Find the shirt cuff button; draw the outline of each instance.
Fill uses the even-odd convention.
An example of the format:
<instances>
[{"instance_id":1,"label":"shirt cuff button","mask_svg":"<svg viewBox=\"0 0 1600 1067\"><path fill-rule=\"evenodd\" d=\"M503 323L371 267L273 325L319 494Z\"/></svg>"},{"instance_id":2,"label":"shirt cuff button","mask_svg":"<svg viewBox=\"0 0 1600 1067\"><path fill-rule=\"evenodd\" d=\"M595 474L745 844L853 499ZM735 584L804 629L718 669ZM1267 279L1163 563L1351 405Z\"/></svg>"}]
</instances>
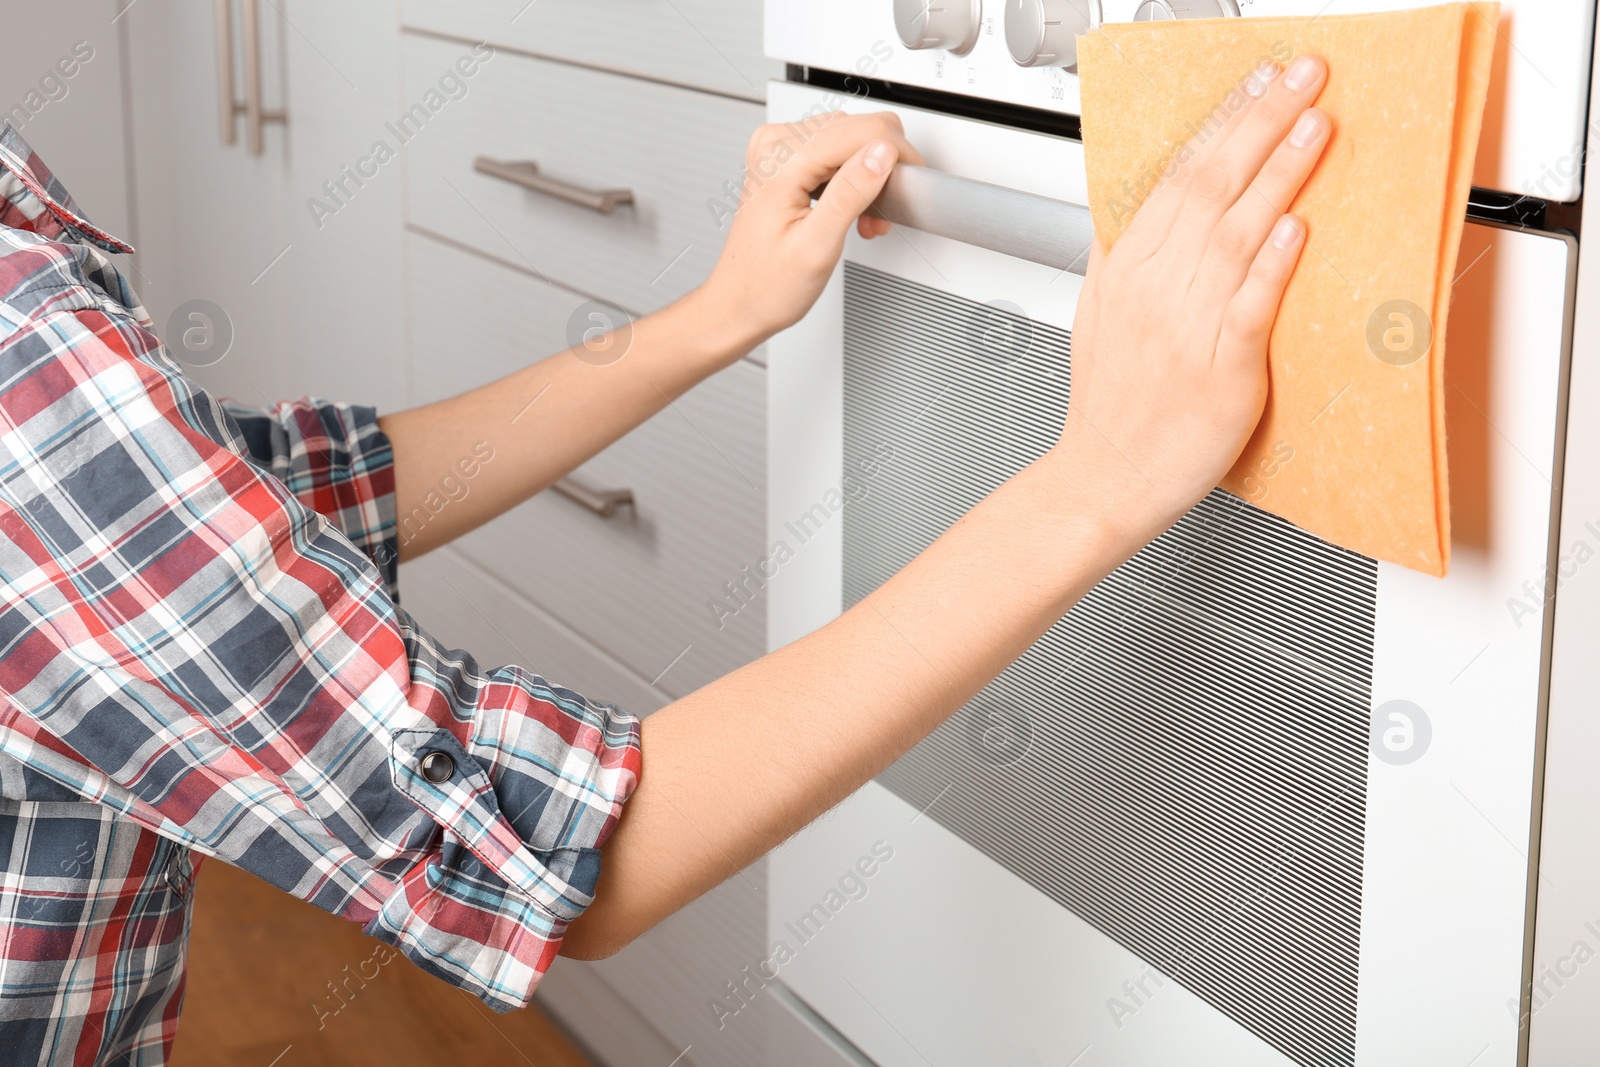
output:
<instances>
[{"instance_id":1,"label":"shirt cuff button","mask_svg":"<svg viewBox=\"0 0 1600 1067\"><path fill-rule=\"evenodd\" d=\"M447 753L440 751L434 751L425 756L421 762L421 771L426 780L434 784L440 784L450 779L454 773L455 767L453 760Z\"/></svg>"}]
</instances>

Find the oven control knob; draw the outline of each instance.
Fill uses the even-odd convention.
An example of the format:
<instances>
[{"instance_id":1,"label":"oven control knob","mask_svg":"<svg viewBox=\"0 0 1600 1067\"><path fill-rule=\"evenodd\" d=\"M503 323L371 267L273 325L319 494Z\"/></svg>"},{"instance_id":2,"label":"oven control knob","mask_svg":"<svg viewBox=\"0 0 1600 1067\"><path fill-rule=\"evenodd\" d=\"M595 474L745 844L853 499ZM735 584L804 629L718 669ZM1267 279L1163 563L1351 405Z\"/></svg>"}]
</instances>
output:
<instances>
[{"instance_id":1,"label":"oven control knob","mask_svg":"<svg viewBox=\"0 0 1600 1067\"><path fill-rule=\"evenodd\" d=\"M981 29L981 0L894 0L894 16L900 38L907 49L946 49L958 56L965 56L976 45Z\"/></svg>"},{"instance_id":2,"label":"oven control knob","mask_svg":"<svg viewBox=\"0 0 1600 1067\"><path fill-rule=\"evenodd\" d=\"M1179 19L1193 19L1237 16L1241 14L1236 0L1142 0L1134 16L1134 21L1161 21Z\"/></svg>"},{"instance_id":3,"label":"oven control knob","mask_svg":"<svg viewBox=\"0 0 1600 1067\"><path fill-rule=\"evenodd\" d=\"M1005 0L1005 32L1008 48L1015 62L1024 67L1063 67L1073 71L1076 67L1076 36L1097 27L1102 21L1100 0Z\"/></svg>"}]
</instances>

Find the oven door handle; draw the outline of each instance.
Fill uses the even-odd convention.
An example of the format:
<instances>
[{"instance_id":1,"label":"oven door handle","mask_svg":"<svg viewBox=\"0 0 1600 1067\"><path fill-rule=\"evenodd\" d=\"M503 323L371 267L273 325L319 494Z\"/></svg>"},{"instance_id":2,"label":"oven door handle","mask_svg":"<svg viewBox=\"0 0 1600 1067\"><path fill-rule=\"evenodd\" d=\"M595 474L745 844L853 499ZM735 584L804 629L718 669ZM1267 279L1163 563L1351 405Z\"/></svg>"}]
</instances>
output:
<instances>
[{"instance_id":1,"label":"oven door handle","mask_svg":"<svg viewBox=\"0 0 1600 1067\"><path fill-rule=\"evenodd\" d=\"M1088 207L901 162L868 212L897 224L1076 274L1084 275L1095 234ZM825 185L812 194L820 196Z\"/></svg>"}]
</instances>

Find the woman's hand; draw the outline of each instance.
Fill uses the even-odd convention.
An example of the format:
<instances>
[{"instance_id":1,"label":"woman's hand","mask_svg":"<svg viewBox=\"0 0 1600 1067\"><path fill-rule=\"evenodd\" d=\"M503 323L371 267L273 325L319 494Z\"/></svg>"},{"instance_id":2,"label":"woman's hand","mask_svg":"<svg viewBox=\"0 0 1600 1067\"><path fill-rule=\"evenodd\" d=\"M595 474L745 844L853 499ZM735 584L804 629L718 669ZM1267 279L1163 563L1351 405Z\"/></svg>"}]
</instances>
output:
<instances>
[{"instance_id":1,"label":"woman's hand","mask_svg":"<svg viewBox=\"0 0 1600 1067\"><path fill-rule=\"evenodd\" d=\"M1322 60L1302 55L1281 73L1274 64L1257 71L1243 86L1247 100L1206 143L1191 142L1179 167L1155 189L1108 256L1092 255L1073 330L1071 401L1057 452L1078 479L1088 479L1130 541L1140 546L1171 525L1216 485L1236 461L1259 421L1267 393L1267 343L1283 293L1306 240L1304 223L1285 211L1318 161L1332 131L1329 117L1310 106L1326 80Z\"/></svg>"},{"instance_id":2,"label":"woman's hand","mask_svg":"<svg viewBox=\"0 0 1600 1067\"><path fill-rule=\"evenodd\" d=\"M724 250L702 293L726 320L736 325L749 348L801 319L819 296L839 258L851 226L868 238L888 233L889 223L863 214L881 190L897 160L921 164L921 157L906 139L899 118L888 111L858 116L832 112L788 124L763 126L754 133L747 151L745 198L733 220ZM809 195L826 181L828 189L814 205Z\"/></svg>"}]
</instances>

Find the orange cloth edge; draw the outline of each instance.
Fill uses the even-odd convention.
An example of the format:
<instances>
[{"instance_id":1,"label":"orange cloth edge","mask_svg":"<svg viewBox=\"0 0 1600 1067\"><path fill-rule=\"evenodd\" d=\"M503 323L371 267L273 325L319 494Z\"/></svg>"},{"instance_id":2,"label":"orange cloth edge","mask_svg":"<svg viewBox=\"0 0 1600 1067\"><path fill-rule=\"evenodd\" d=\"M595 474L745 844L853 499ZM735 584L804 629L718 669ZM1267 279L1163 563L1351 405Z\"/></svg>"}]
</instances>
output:
<instances>
[{"instance_id":1,"label":"orange cloth edge","mask_svg":"<svg viewBox=\"0 0 1600 1067\"><path fill-rule=\"evenodd\" d=\"M1432 381L1436 502L1438 509L1440 576L1447 574L1451 557L1451 524L1444 368L1450 306L1488 90L1500 12L1499 2L1468 3L1463 6L1463 27L1451 167L1443 231L1433 327L1434 343L1430 358Z\"/></svg>"}]
</instances>

